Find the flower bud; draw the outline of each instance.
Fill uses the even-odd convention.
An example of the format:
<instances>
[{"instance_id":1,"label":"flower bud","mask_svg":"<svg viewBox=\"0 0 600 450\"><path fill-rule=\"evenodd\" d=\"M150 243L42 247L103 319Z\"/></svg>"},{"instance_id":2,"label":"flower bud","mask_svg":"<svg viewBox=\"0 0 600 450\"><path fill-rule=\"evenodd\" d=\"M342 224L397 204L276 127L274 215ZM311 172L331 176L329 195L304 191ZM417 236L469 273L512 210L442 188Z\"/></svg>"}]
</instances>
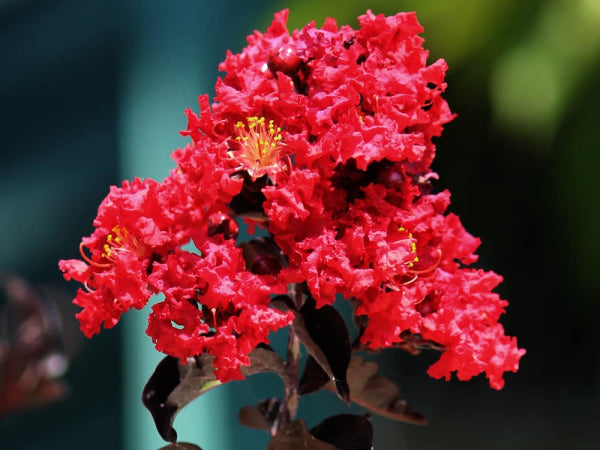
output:
<instances>
[{"instance_id":1,"label":"flower bud","mask_svg":"<svg viewBox=\"0 0 600 450\"><path fill-rule=\"evenodd\" d=\"M259 275L275 275L280 272L282 266L278 259L270 255L266 254L259 254L251 265L250 270L253 273Z\"/></svg>"},{"instance_id":2,"label":"flower bud","mask_svg":"<svg viewBox=\"0 0 600 450\"><path fill-rule=\"evenodd\" d=\"M296 74L301 66L302 60L297 56L292 48L288 46L283 46L269 55L267 62L267 66L274 75L279 71L289 76Z\"/></svg>"},{"instance_id":3,"label":"flower bud","mask_svg":"<svg viewBox=\"0 0 600 450\"><path fill-rule=\"evenodd\" d=\"M398 191L401 189L404 179L404 175L393 165L388 165L383 167L377 172L376 179L377 182L382 184L388 188Z\"/></svg>"}]
</instances>

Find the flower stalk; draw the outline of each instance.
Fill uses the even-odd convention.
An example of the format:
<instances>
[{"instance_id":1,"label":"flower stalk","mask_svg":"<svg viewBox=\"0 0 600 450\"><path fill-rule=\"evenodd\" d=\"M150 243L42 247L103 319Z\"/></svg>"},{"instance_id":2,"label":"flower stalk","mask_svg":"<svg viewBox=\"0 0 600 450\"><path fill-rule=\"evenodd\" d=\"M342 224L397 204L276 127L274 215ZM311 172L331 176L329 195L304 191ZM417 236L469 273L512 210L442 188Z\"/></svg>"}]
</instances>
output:
<instances>
[{"instance_id":1,"label":"flower stalk","mask_svg":"<svg viewBox=\"0 0 600 450\"><path fill-rule=\"evenodd\" d=\"M300 350L300 341L292 326L289 330L287 350L287 359L285 364L284 385L284 394L277 428L279 430L295 419L300 397L298 392L299 374Z\"/></svg>"}]
</instances>

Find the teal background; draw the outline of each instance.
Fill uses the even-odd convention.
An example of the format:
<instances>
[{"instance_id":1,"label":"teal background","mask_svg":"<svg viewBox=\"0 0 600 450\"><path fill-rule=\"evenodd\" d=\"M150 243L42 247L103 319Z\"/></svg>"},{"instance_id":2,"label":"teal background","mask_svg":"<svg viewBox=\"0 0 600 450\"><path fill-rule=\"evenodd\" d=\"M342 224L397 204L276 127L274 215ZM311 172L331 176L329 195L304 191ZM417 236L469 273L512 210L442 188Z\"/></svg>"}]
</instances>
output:
<instances>
[{"instance_id":1,"label":"teal background","mask_svg":"<svg viewBox=\"0 0 600 450\"><path fill-rule=\"evenodd\" d=\"M431 380L424 372L436 355L411 356L396 352L380 360L385 374L396 379L410 403L429 418L428 427L416 427L375 418L375 449L592 449L600 445L600 280L599 143L600 3L596 0L536 0L526 3L515 0L341 1L242 2L107 0L74 1L11 0L0 3L0 234L2 241L0 272L14 272L36 283L54 284L73 296L76 287L63 282L55 262L78 255L79 237L89 234L96 209L111 185L134 176L163 178L173 165L168 154L188 142L176 133L187 125L182 111L189 106L197 110L196 96L212 91L225 50L241 51L245 36L268 25L274 11L290 6L290 29L331 16L356 26L356 17L368 8L388 14L416 9L432 59L444 57L449 65L447 99L458 117L443 131L434 168L441 176L435 188L452 190L452 210L460 215L468 231L483 239L479 265L506 277L498 292L511 303L502 323L527 351L518 374L508 374L505 389L493 392L482 378L466 383ZM76 333L69 338L81 341L66 377L71 389L69 399L39 410L14 414L0 420L0 449L153 449L162 445L138 397L158 357L143 333L145 314L129 314L121 325L85 341ZM211 392L181 413L175 424L183 439L193 440L208 450L262 449L268 440L258 431L242 429L235 422L237 408L281 391L278 379L262 374L248 383L235 383ZM333 412L348 411L332 394L322 393L303 399L300 412L311 426ZM61 299L67 327L78 309Z\"/></svg>"}]
</instances>

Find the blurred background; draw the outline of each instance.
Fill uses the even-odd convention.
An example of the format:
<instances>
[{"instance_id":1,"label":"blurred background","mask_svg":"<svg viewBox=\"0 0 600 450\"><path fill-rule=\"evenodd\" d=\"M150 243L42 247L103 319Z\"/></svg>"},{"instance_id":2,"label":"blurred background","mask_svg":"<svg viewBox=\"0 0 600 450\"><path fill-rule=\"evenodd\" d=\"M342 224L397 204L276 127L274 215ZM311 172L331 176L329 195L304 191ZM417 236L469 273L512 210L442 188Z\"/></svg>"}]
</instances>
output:
<instances>
[{"instance_id":1,"label":"blurred background","mask_svg":"<svg viewBox=\"0 0 600 450\"><path fill-rule=\"evenodd\" d=\"M357 25L356 17L367 9L388 14L415 9L422 25L431 63L442 56L449 63L446 98L458 118L445 127L434 168L441 176L435 188L452 190L452 208L471 233L482 238L479 266L506 277L498 292L511 303L501 322L527 351L518 374L507 374L505 389L493 392L483 377L467 382L433 380L424 373L436 355L409 356L398 352L381 361L383 372L398 382L406 399L429 419L429 426L418 427L375 418L375 449L594 449L600 447L600 195L600 4L599 0L468 0L324 1L304 0L252 2L233 1L67 0L0 0L0 234L2 241L0 272L17 274L37 286L51 286L66 333L70 363L64 378L69 390L61 401L0 417L0 447L8 449L156 449L162 445L140 400L142 387L159 359L143 332L145 314L131 314L117 327L84 341L73 318L78 309L70 304L77 283L65 284L57 268L58 259L77 257L80 236L90 234L97 207L111 185L133 176L163 178L173 166L169 153L187 142L177 133L187 125L182 110L197 107L197 95L212 91L225 50L240 51L253 29L265 30L275 11L290 7L290 30L332 15L341 24ZM182 439L194 441L207 450L264 449L267 435L235 425L236 411L244 405L279 392L280 385L262 374L250 383L237 383L208 393L174 422ZM303 399L301 410L311 427L330 413L348 410L329 393Z\"/></svg>"}]
</instances>

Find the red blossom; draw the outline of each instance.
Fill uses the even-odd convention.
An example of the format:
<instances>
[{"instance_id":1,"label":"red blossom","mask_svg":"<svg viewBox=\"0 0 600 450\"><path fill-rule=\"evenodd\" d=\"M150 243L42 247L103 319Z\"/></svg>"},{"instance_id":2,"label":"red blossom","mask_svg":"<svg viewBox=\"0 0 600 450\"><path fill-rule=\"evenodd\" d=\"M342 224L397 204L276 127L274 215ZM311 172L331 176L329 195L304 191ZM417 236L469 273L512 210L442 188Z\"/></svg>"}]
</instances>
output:
<instances>
[{"instance_id":1,"label":"red blossom","mask_svg":"<svg viewBox=\"0 0 600 450\"><path fill-rule=\"evenodd\" d=\"M223 382L243 378L239 367L249 364L248 353L260 343L269 343L268 334L289 324L293 318L292 313L284 314L269 307L271 293L281 293L286 290L272 277L261 277L245 271L245 263L240 249L234 246L231 240L221 242L217 241L208 241L202 249L202 256L195 253L180 251L168 256L164 263L158 263L148 281L156 290L165 293L165 299L153 306L147 331L159 351L178 357L185 363L186 358L205 352L215 356L214 363L216 378Z\"/></svg>"},{"instance_id":2,"label":"red blossom","mask_svg":"<svg viewBox=\"0 0 600 450\"><path fill-rule=\"evenodd\" d=\"M112 190L100 207L92 236L83 239L83 261L70 260L59 263L66 277L85 284L74 302L84 308L78 316L87 336L116 323L123 311L144 306L152 293L162 292L165 299L153 305L147 331L160 351L183 359L206 352L214 356L215 376L222 381L242 378L241 367L249 364L248 353L260 343L267 342L269 333L289 324L293 314L283 314L269 307L271 295L286 292L286 284L305 284L318 307L333 304L337 295L353 301L355 313L367 319L360 341L373 349L401 344L406 333L417 334L445 350L429 371L430 376L449 378L454 371L461 380L486 372L492 388L502 388L504 371L516 371L524 350L517 348L516 339L505 336L498 319L508 304L492 291L502 279L494 273L466 267L476 261L479 240L466 232L457 216L447 212L451 197L447 191L432 195L434 145L432 140L454 116L444 99L446 64L442 59L428 65L420 26L413 12L387 17L369 12L360 17L357 31L328 18L320 29L313 22L302 29L287 32L287 10L277 13L266 33L254 32L240 54L227 53L212 105L206 95L199 98L200 116L187 109L188 127L182 133L193 141L172 154L178 167L162 183L137 179ZM274 270L263 270L242 258L236 217L266 230L282 255ZM182 250L191 241L197 250Z\"/></svg>"},{"instance_id":3,"label":"red blossom","mask_svg":"<svg viewBox=\"0 0 600 450\"><path fill-rule=\"evenodd\" d=\"M180 244L187 232L177 233L170 212L173 192L169 190L168 195L161 191L161 185L155 181L135 179L131 183L124 181L122 187L112 186L109 194L100 205L94 224L96 228L92 235L83 239L80 248L82 257L85 262L78 260L63 260L58 264L68 280L72 278L86 285L84 290L80 288L74 303L85 309L77 316L80 321L82 330L88 337L100 331L102 321L107 329L114 326L118 321L122 313L134 308L139 310L145 305L152 293L147 286L146 274L155 258Z\"/></svg>"}]
</instances>

